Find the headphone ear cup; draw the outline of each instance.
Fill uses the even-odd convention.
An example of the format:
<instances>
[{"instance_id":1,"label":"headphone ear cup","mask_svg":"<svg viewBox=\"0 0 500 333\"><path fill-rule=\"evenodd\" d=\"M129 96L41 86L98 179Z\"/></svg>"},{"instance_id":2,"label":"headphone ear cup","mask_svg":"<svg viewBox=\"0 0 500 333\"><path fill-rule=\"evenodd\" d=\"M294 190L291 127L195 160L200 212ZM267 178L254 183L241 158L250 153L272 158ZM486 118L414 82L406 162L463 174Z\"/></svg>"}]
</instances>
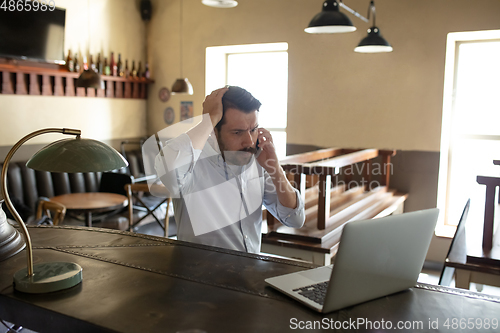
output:
<instances>
[{"instance_id":1,"label":"headphone ear cup","mask_svg":"<svg viewBox=\"0 0 500 333\"><path fill-rule=\"evenodd\" d=\"M151 14L152 10L151 1L149 0L141 0L140 7L141 12L141 16L143 20L148 21L151 19Z\"/></svg>"}]
</instances>

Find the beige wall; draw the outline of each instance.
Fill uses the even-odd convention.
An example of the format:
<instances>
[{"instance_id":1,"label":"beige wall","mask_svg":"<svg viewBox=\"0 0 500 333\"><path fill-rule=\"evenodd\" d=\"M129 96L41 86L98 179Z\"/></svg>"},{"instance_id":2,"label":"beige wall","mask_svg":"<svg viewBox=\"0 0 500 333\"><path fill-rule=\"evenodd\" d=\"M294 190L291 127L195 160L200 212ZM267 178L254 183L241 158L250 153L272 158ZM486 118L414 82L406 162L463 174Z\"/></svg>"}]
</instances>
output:
<instances>
[{"instance_id":1,"label":"beige wall","mask_svg":"<svg viewBox=\"0 0 500 333\"><path fill-rule=\"evenodd\" d=\"M94 98L37 96L0 95L0 123L3 127L0 131L0 146L10 146L27 133L45 127L70 127L82 129L82 136L106 141L122 138L135 138L146 134L146 100ZM95 57L99 51L108 56L111 51L115 51L115 61L118 53L121 53L123 58L146 61L146 27L140 16L138 1L132 0L91 0L87 1L59 0L55 5L66 9L65 53L71 48L73 52L85 52L90 29L90 51ZM62 137L46 135L29 142L31 143L46 143ZM89 22L88 8L92 14Z\"/></svg>"},{"instance_id":2,"label":"beige wall","mask_svg":"<svg viewBox=\"0 0 500 333\"><path fill-rule=\"evenodd\" d=\"M81 129L83 137L106 141L118 138L135 138L145 135L146 122L145 109L146 102L142 100L97 98L69 97L26 96L22 97L14 95L0 95L0 119L2 119L2 129L0 133L0 146L12 146L23 136L33 131L47 127L63 127ZM30 144L51 142L62 138L60 134L48 134L29 140Z\"/></svg>"},{"instance_id":3,"label":"beige wall","mask_svg":"<svg viewBox=\"0 0 500 333\"><path fill-rule=\"evenodd\" d=\"M479 30L500 29L500 1L494 0L469 1L463 0L418 1L402 0L377 0L377 23L383 35L394 46L394 52L389 54L357 54L352 50L366 34L368 24L351 16L353 23L359 28L355 33L332 35L309 35L303 31L312 17L321 10L322 0L262 0L240 1L237 7L230 9L216 9L202 5L200 0L184 0L184 60L183 73L193 84L195 96L173 96L169 102L161 104L156 94L162 86L170 87L179 75L179 0L153 0L153 19L148 25L148 50L156 83L151 86L148 102L148 130L150 134L165 127L162 111L168 106L174 107L178 122L180 101L190 100L194 101L195 115L202 114L201 104L205 95L205 48L211 46L275 42L289 42L288 143L323 146L391 148L409 150L439 151L446 38L448 32ZM363 14L367 11L369 0L346 0L347 5Z\"/></svg>"}]
</instances>

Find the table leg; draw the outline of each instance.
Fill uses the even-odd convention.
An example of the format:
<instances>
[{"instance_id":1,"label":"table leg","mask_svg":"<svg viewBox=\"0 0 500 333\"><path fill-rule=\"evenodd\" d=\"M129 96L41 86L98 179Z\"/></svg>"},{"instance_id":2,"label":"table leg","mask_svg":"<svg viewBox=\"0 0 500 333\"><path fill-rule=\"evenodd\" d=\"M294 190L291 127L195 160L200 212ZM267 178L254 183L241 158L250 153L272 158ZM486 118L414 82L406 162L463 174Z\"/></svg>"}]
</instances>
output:
<instances>
[{"instance_id":1,"label":"table leg","mask_svg":"<svg viewBox=\"0 0 500 333\"><path fill-rule=\"evenodd\" d=\"M466 290L470 289L471 276L471 272L467 270L457 269L455 271L455 288L468 289Z\"/></svg>"},{"instance_id":2,"label":"table leg","mask_svg":"<svg viewBox=\"0 0 500 333\"><path fill-rule=\"evenodd\" d=\"M486 186L485 211L484 215L483 238L483 248L485 251L489 251L492 249L493 239L494 224L495 194L496 186Z\"/></svg>"},{"instance_id":3,"label":"table leg","mask_svg":"<svg viewBox=\"0 0 500 333\"><path fill-rule=\"evenodd\" d=\"M86 226L88 227L92 227L92 213L90 212L86 212L85 214L86 222Z\"/></svg>"}]
</instances>

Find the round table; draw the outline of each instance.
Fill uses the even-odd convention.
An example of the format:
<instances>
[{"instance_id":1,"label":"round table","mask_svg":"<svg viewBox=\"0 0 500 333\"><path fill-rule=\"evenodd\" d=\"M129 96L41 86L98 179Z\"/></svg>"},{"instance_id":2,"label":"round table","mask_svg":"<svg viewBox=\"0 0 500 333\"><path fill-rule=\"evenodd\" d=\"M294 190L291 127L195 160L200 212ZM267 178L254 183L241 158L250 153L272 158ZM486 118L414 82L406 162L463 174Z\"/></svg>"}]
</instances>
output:
<instances>
[{"instance_id":1,"label":"round table","mask_svg":"<svg viewBox=\"0 0 500 333\"><path fill-rule=\"evenodd\" d=\"M72 211L78 213L85 213L86 226L92 227L92 213L105 212L125 207L128 203L128 198L123 195L113 193L97 192L89 192L85 193L70 193L52 197L50 200L64 205L68 211Z\"/></svg>"}]
</instances>

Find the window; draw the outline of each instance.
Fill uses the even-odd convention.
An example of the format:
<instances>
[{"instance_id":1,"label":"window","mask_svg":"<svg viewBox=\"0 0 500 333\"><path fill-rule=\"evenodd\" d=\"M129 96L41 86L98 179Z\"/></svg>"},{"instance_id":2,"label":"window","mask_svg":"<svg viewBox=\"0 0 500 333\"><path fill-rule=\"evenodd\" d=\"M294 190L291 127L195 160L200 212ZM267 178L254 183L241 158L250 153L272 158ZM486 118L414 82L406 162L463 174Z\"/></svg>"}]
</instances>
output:
<instances>
[{"instance_id":1,"label":"window","mask_svg":"<svg viewBox=\"0 0 500 333\"><path fill-rule=\"evenodd\" d=\"M500 100L497 95L500 90L500 30L494 31L459 33L451 33L448 37L443 114L440 169L438 195L438 207L442 210L440 226L436 231L439 235L453 235L453 226L457 224L467 198L471 197L471 205L468 222L475 221L479 223L476 231L481 232L484 213L485 187L476 183L476 175L500 175L500 167L493 165L493 159L500 159Z\"/></svg>"},{"instance_id":2,"label":"window","mask_svg":"<svg viewBox=\"0 0 500 333\"><path fill-rule=\"evenodd\" d=\"M206 94L225 85L233 85L245 88L263 103L259 113L259 125L271 131L279 159L286 156L287 97L288 85L288 43L273 43L268 44L237 45L232 46L208 47L206 53Z\"/></svg>"}]
</instances>

